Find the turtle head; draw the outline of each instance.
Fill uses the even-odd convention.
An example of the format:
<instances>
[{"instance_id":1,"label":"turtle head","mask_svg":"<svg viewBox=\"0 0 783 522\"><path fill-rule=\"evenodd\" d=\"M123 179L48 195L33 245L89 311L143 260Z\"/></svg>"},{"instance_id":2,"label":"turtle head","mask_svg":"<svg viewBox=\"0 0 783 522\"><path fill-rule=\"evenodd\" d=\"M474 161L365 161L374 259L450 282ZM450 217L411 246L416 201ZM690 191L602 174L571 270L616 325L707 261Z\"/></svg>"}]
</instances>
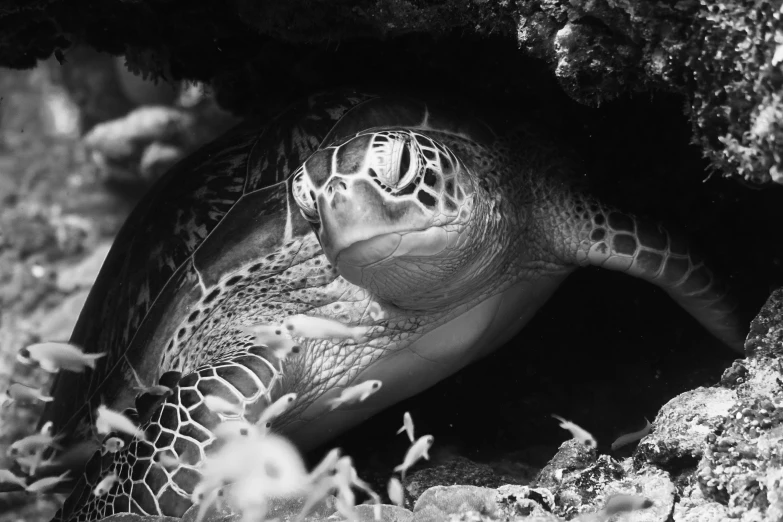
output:
<instances>
[{"instance_id":1,"label":"turtle head","mask_svg":"<svg viewBox=\"0 0 783 522\"><path fill-rule=\"evenodd\" d=\"M400 306L409 301L418 303L446 298L454 276L469 262L464 245L468 240L473 219L476 193L475 180L463 162L442 142L432 137L409 130L383 130L359 134L339 144L323 148L312 155L291 178L294 198L304 216L313 226L327 257L344 278Z\"/></svg>"}]
</instances>

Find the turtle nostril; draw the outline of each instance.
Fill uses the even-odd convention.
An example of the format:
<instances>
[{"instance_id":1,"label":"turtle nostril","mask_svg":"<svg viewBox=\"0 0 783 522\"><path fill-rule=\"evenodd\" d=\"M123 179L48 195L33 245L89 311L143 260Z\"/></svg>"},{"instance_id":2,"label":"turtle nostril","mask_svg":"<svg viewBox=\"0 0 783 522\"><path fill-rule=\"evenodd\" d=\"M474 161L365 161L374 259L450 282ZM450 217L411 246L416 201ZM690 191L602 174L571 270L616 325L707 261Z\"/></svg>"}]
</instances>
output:
<instances>
[{"instance_id":1,"label":"turtle nostril","mask_svg":"<svg viewBox=\"0 0 783 522\"><path fill-rule=\"evenodd\" d=\"M344 179L340 178L333 178L328 184L326 188L326 192L329 197L334 196L336 192L347 192L348 190L347 184Z\"/></svg>"}]
</instances>

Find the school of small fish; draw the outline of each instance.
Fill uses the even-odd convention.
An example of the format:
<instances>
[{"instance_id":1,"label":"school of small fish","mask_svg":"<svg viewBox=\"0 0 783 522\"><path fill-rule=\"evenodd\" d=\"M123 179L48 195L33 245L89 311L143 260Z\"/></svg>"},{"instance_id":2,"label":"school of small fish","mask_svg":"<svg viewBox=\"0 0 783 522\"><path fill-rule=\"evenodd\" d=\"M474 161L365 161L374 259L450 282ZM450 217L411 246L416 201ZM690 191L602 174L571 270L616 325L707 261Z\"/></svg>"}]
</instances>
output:
<instances>
[{"instance_id":1,"label":"school of small fish","mask_svg":"<svg viewBox=\"0 0 783 522\"><path fill-rule=\"evenodd\" d=\"M342 454L339 448L331 449L309 473L296 447L285 438L271 432L273 422L297 401L297 393L284 394L272 402L270 394L282 375L282 366L275 373L265 397L268 405L254 424L244 418L245 406L215 395L205 395L204 402L209 409L221 415L222 420L213 433L224 442L202 462L200 469L202 479L194 489L191 500L199 507L196 522L201 522L210 507L226 503L239 511L244 522L263 520L270 507L270 498L299 496L304 499L303 507L293 522L301 522L316 505L329 495L335 495L335 507L340 515L349 520L357 520L355 489L362 490L372 501L376 521L381 518L381 498L358 474L350 457ZM256 343L270 349L281 362L302 349L296 339L335 339L360 343L371 327L346 325L336 320L295 314L283 320L282 324L259 324L239 327L240 331L254 336ZM37 364L44 372L53 373L60 371L82 372L95 368L96 361L106 354L85 354L79 347L66 343L45 342L32 345L20 351L16 358L24 364ZM7 451L23 472L32 478L39 468L56 465L55 450L61 451L51 423L46 423L39 432L14 442ZM401 477L390 476L387 486L388 497L396 506L405 506L406 492L404 485L407 471L423 459L430 460L429 450L435 442L432 435L415 436L413 418L406 411L397 434L405 433L411 443L401 463L392 470ZM96 410L95 431L105 436L100 448L101 455L118 453L125 448L127 440L117 434L147 440L144 431L131 418L102 404ZM0 483L15 484L29 493L42 494L56 489L70 479L69 472L33 480L0 468ZM331 410L366 400L383 387L381 380L367 380L342 389L338 396L327 400ZM50 402L54 399L42 391L20 383L12 383L0 398L1 407L24 401ZM574 423L556 415L551 415L575 438L589 448L596 448L596 442L590 433ZM618 497L603 509L606 514L649 507L645 504ZM119 480L116 472L109 472L93 489L93 495L100 497L109 493ZM163 385L146 386L133 371L140 392L166 396L175 391ZM155 455L156 465L173 470L181 463L172 451ZM645 436L651 430L649 421L644 429L621 437L612 445L612 449ZM371 303L367 312L376 321L386 314L378 303Z\"/></svg>"}]
</instances>

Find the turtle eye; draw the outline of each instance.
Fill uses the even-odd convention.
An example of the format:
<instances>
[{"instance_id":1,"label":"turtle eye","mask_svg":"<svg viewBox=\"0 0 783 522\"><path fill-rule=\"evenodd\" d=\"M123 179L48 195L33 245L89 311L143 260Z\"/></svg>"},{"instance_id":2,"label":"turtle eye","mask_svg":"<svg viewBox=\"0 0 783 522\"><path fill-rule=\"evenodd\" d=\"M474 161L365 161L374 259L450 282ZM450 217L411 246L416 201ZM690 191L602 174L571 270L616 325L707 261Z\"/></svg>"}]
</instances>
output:
<instances>
[{"instance_id":1,"label":"turtle eye","mask_svg":"<svg viewBox=\"0 0 783 522\"><path fill-rule=\"evenodd\" d=\"M419 170L419 155L414 141L408 135L397 132L390 133L380 133L373 144L373 148L376 155L371 168L369 170L371 176L376 178L381 185L399 191L404 189L415 180Z\"/></svg>"},{"instance_id":2,"label":"turtle eye","mask_svg":"<svg viewBox=\"0 0 783 522\"><path fill-rule=\"evenodd\" d=\"M389 172L392 179L389 180L390 184L398 189L403 189L415 179L419 169L418 158L418 154L414 147L413 141L410 137L406 136L400 140L395 140L392 152L392 163Z\"/></svg>"},{"instance_id":3,"label":"turtle eye","mask_svg":"<svg viewBox=\"0 0 783 522\"><path fill-rule=\"evenodd\" d=\"M300 209L303 216L310 222L319 223L319 217L315 199L315 194L310 185L305 178L304 168L300 168L298 172L293 175L292 188L294 199Z\"/></svg>"}]
</instances>

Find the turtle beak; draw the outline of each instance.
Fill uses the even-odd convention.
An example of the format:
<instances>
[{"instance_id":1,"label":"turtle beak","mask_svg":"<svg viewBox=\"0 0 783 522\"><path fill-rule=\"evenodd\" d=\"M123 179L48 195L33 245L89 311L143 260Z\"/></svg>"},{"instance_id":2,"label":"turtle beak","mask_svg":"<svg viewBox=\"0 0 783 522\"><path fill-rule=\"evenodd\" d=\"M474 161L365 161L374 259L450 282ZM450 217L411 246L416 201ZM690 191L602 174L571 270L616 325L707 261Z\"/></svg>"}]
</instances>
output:
<instances>
[{"instance_id":1,"label":"turtle beak","mask_svg":"<svg viewBox=\"0 0 783 522\"><path fill-rule=\"evenodd\" d=\"M412 230L420 230L427 227L430 220L417 204L411 201L386 199L369 180L358 178L351 179L335 175L326 185L319 196L318 205L322 226L320 234L322 246L327 257L339 270L341 265L346 264L356 267L366 266L389 257L394 253L400 241L400 234Z\"/></svg>"}]
</instances>

